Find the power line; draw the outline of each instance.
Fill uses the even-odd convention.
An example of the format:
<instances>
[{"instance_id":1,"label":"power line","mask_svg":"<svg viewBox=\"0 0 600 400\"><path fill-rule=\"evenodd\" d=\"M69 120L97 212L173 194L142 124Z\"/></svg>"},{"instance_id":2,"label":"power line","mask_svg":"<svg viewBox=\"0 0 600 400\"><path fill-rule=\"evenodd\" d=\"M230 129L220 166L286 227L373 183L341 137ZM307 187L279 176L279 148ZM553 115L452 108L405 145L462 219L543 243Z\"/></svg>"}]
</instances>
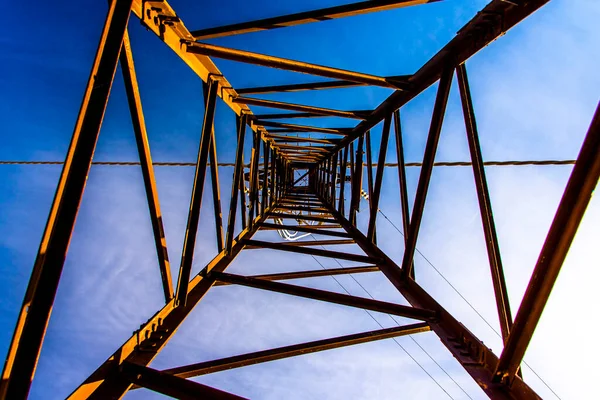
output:
<instances>
[{"instance_id":1,"label":"power line","mask_svg":"<svg viewBox=\"0 0 600 400\"><path fill-rule=\"evenodd\" d=\"M486 161L482 164L486 166L550 166L571 165L575 165L575 160L508 160L504 161ZM64 161L36 160L30 161L24 160L0 160L0 165L63 165ZM137 161L94 161L91 165L114 166L138 166L142 164ZM151 165L161 167L196 167L196 162L153 162ZM465 161L442 161L433 163L435 167L464 167L471 166L472 163ZM409 162L404 164L407 167L422 167L422 162ZM233 167L236 163L223 162L225 163L218 163L218 167ZM384 163L385 167L397 167L399 163ZM378 163L373 163L372 166L376 167ZM249 167L249 164L245 164L244 167Z\"/></svg>"},{"instance_id":2,"label":"power line","mask_svg":"<svg viewBox=\"0 0 600 400\"><path fill-rule=\"evenodd\" d=\"M490 323L462 294L433 264L418 248L415 248L416 252L422 256L423 258L440 276L469 306L485 323L499 338L502 338L500 334ZM561 399L558 395L540 375L523 359L523 364L525 364L533 373L553 394L556 398ZM381 209L378 210L385 219L397 230L400 235L404 237L404 235L396 225L385 215Z\"/></svg>"}]
</instances>

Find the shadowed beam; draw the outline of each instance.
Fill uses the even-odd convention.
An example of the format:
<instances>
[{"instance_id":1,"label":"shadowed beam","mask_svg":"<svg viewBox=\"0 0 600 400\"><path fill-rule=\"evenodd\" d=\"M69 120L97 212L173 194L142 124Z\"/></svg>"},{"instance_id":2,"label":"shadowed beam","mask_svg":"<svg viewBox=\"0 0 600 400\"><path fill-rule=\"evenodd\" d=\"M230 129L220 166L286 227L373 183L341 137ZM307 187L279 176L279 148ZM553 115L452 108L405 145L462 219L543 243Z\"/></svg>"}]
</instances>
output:
<instances>
[{"instance_id":1,"label":"shadowed beam","mask_svg":"<svg viewBox=\"0 0 600 400\"><path fill-rule=\"evenodd\" d=\"M218 252L222 251L224 247L223 223L219 181L217 156L216 141L214 123L213 122L210 133L211 137L209 153L209 159L211 178L212 192L216 234L217 248ZM208 83L202 82L204 102L205 102L205 108L207 104L208 87Z\"/></svg>"},{"instance_id":2,"label":"shadowed beam","mask_svg":"<svg viewBox=\"0 0 600 400\"><path fill-rule=\"evenodd\" d=\"M411 271L414 265L414 256L428 191L434 164L435 157L438 145L454 71L452 68L448 68L441 77L435 102L424 154L423 159L423 166L420 172L408 233L405 242L405 250L402 262L402 274L405 279L411 275Z\"/></svg>"},{"instance_id":3,"label":"shadowed beam","mask_svg":"<svg viewBox=\"0 0 600 400\"><path fill-rule=\"evenodd\" d=\"M483 228L495 297L503 343L506 343L513 321L508 297L508 293L501 258L489 192L487 182L477 127L465 63L457 67L457 75L470 154L473 166L473 170Z\"/></svg>"},{"instance_id":4,"label":"shadowed beam","mask_svg":"<svg viewBox=\"0 0 600 400\"><path fill-rule=\"evenodd\" d=\"M520 306L507 341L498 363L495 375L495 379L504 381L510 384L513 380L538 323L559 273L600 177L600 103L599 103L563 195Z\"/></svg>"},{"instance_id":5,"label":"shadowed beam","mask_svg":"<svg viewBox=\"0 0 600 400\"><path fill-rule=\"evenodd\" d=\"M309 143L332 144L336 144L342 139L324 139L314 138L298 137L282 135L269 134L265 134L265 137L272 140L277 143L292 142L300 143L301 142Z\"/></svg>"},{"instance_id":6,"label":"shadowed beam","mask_svg":"<svg viewBox=\"0 0 600 400\"><path fill-rule=\"evenodd\" d=\"M171 397L184 400L208 399L215 400L241 400L245 398L226 392L180 377L144 366L128 362L124 362L120 368L120 373L131 382L140 386Z\"/></svg>"},{"instance_id":7,"label":"shadowed beam","mask_svg":"<svg viewBox=\"0 0 600 400\"><path fill-rule=\"evenodd\" d=\"M319 153L326 153L334 146L329 146L323 145L315 146L307 145L309 146L298 144L300 143L292 144L274 143L274 146L283 151L283 152L287 151L300 152L305 151Z\"/></svg>"},{"instance_id":8,"label":"shadowed beam","mask_svg":"<svg viewBox=\"0 0 600 400\"><path fill-rule=\"evenodd\" d=\"M404 86L404 83L398 83L386 78L368 74L335 68L277 57L219 46L193 42L184 42L185 49L188 53L197 54L269 67L330 78L347 80L367 85L384 87L399 90Z\"/></svg>"},{"instance_id":9,"label":"shadowed beam","mask_svg":"<svg viewBox=\"0 0 600 400\"><path fill-rule=\"evenodd\" d=\"M316 289L272 281L266 281L243 276L225 273L214 272L211 275L215 280L265 290L322 301L380 312L399 316L427 321L433 321L437 318L434 311L386 302Z\"/></svg>"},{"instance_id":10,"label":"shadowed beam","mask_svg":"<svg viewBox=\"0 0 600 400\"><path fill-rule=\"evenodd\" d=\"M162 216L150 149L139 89L128 32L125 32L120 57L121 68L136 141L148 204L159 267L166 304L173 298L173 287L165 234L162 220Z\"/></svg>"},{"instance_id":11,"label":"shadowed beam","mask_svg":"<svg viewBox=\"0 0 600 400\"><path fill-rule=\"evenodd\" d=\"M384 123L381 138L378 164L374 184L372 191L372 197L369 197L370 214L368 228L367 238L375 243L376 219L379 208L379 203L383 179L383 174L385 166L385 160L387 152L392 115L388 115L384 120ZM372 172L372 165L371 167L371 174Z\"/></svg>"},{"instance_id":12,"label":"shadowed beam","mask_svg":"<svg viewBox=\"0 0 600 400\"><path fill-rule=\"evenodd\" d=\"M321 217L309 215L297 214L292 214L272 212L268 216L268 218L276 218L289 219L304 220L320 222L331 223L337 223L338 220Z\"/></svg>"},{"instance_id":13,"label":"shadowed beam","mask_svg":"<svg viewBox=\"0 0 600 400\"><path fill-rule=\"evenodd\" d=\"M284 244L257 240L246 240L242 243L247 246L251 246L254 248L268 249L292 252L297 253L345 260L366 263L371 263L375 264L381 260L376 259L376 258L363 255L326 250L314 248L291 246L285 243Z\"/></svg>"},{"instance_id":14,"label":"shadowed beam","mask_svg":"<svg viewBox=\"0 0 600 400\"><path fill-rule=\"evenodd\" d=\"M432 3L441 0L371 0L320 9L257 20L204 29L190 32L195 40L202 40L268 30L310 23L335 19L411 6L428 3Z\"/></svg>"},{"instance_id":15,"label":"shadowed beam","mask_svg":"<svg viewBox=\"0 0 600 400\"><path fill-rule=\"evenodd\" d=\"M311 118L326 117L326 116L318 113L312 112L296 112L292 113L283 113L261 114L254 114L254 118L263 120L272 119L284 119L307 118ZM349 112L365 116L369 114L372 110L354 110Z\"/></svg>"},{"instance_id":16,"label":"shadowed beam","mask_svg":"<svg viewBox=\"0 0 600 400\"><path fill-rule=\"evenodd\" d=\"M326 128L310 126L293 124L284 123L267 121L262 121L253 121L253 124L258 125L265 127L275 127L288 128L292 130L287 133L296 132L314 132L339 135L345 135L351 130L347 128Z\"/></svg>"},{"instance_id":17,"label":"shadowed beam","mask_svg":"<svg viewBox=\"0 0 600 400\"><path fill-rule=\"evenodd\" d=\"M361 111L345 111L305 105L261 99L239 96L232 99L232 102L235 103L265 107L274 108L317 114L323 116L328 116L364 120L368 114ZM255 123L258 125L263 125L260 123Z\"/></svg>"},{"instance_id":18,"label":"shadowed beam","mask_svg":"<svg viewBox=\"0 0 600 400\"><path fill-rule=\"evenodd\" d=\"M374 341L430 331L430 327L426 322L372 331L303 343L266 350L215 360L184 366L163 371L165 373L187 378L271 361L327 350Z\"/></svg>"},{"instance_id":19,"label":"shadowed beam","mask_svg":"<svg viewBox=\"0 0 600 400\"><path fill-rule=\"evenodd\" d=\"M304 247L319 246L338 245L355 244L354 239L341 239L339 240L325 240L303 241L297 241L275 242L270 242L277 245L283 245L293 247ZM247 245L244 249L262 249L262 246Z\"/></svg>"},{"instance_id":20,"label":"shadowed beam","mask_svg":"<svg viewBox=\"0 0 600 400\"><path fill-rule=\"evenodd\" d=\"M311 90L320 90L329 89L350 88L364 86L366 84L343 80L335 80L331 81L313 82L308 83L281 85L277 85L260 87L236 89L236 91L239 95L254 94L261 94L285 92L297 92ZM412 75L399 75L397 76L391 76L384 78L395 82L399 85L404 85L408 90L409 86L408 80Z\"/></svg>"},{"instance_id":21,"label":"shadowed beam","mask_svg":"<svg viewBox=\"0 0 600 400\"><path fill-rule=\"evenodd\" d=\"M212 137L217 93L219 85L217 81L209 80L204 117L193 186L183 247L178 279L176 294L176 306L185 307L187 299L189 282L192 266L199 222L207 165L210 149L210 145Z\"/></svg>"},{"instance_id":22,"label":"shadowed beam","mask_svg":"<svg viewBox=\"0 0 600 400\"><path fill-rule=\"evenodd\" d=\"M337 275L341 275L359 273L376 272L380 272L379 267L374 265L370 266L349 267L341 268L337 268L302 271L282 273L259 275L250 276L250 278L272 281L286 280L301 279ZM214 286L221 286L230 285L230 283L218 281Z\"/></svg>"},{"instance_id":23,"label":"shadowed beam","mask_svg":"<svg viewBox=\"0 0 600 400\"><path fill-rule=\"evenodd\" d=\"M265 222L260 223L260 230L278 230L282 229L303 232L333 236L340 237L350 237L346 232L332 231L327 230L329 229L338 229L342 226L338 224L310 225L294 225L276 224Z\"/></svg>"}]
</instances>

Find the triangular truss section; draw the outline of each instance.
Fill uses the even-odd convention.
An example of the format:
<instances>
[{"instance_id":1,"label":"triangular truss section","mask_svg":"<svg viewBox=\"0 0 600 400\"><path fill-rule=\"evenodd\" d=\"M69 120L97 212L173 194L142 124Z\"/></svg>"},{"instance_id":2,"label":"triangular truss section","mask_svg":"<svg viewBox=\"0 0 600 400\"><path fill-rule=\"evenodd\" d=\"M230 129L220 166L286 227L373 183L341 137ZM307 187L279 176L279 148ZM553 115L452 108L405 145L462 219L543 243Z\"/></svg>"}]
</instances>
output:
<instances>
[{"instance_id":1,"label":"triangular truss section","mask_svg":"<svg viewBox=\"0 0 600 400\"><path fill-rule=\"evenodd\" d=\"M596 112L519 311L513 321L509 306L464 61L545 4L544 0L514 1L494 0L470 21L449 44L413 75L384 77L205 44L199 40L283 27L432 2L425 0L374 0L211 29L190 32L166 1L112 0L80 113L2 376L0 399L18 399L27 397L40 352L111 87L120 58L143 173L166 304L139 329L71 394L70 398L121 398L128 390L143 387L178 398L238 399L235 395L197 383L186 378L308 353L432 330L488 396L497 399L536 399L540 397L520 378L518 368L600 174L600 107ZM476 185L505 348L499 358L416 282L414 271L414 254L453 74L457 73ZM414 319L412 324L270 349L159 371L148 367L198 303L213 286L238 285ZM173 288L159 202L127 28L131 12L177 54L204 82L205 112L178 280ZM413 208L409 213L399 108L438 80L439 84ZM395 134L405 249L402 262L398 265L377 246L376 222L390 134ZM340 89L358 86L378 86L394 90L390 97L374 110L341 110L253 98L246 95L292 91ZM225 270L241 252L265 249L349 261L360 265L329 269L275 273L250 276L230 274ZM410 305L403 305L291 284L286 280L357 273L382 273ZM235 90L208 56L325 77L328 81ZM216 104L219 98L237 115L237 146L227 222L222 220L214 121ZM207 170L210 166L218 254L195 277L191 274ZM357 120L355 128L319 127L277 121L281 119L316 118L324 116ZM366 156L369 222L365 234L357 228L356 219L362 193L365 152ZM371 153L371 128L384 121L374 177ZM292 113L254 115L248 105L286 110ZM251 129L252 156L246 169L243 158L247 128ZM272 241L253 238L258 231L278 231L283 240ZM352 244L358 252L331 250L332 246L343 248ZM325 239L296 240L303 235L317 235ZM238 220L243 230L235 232Z\"/></svg>"}]
</instances>

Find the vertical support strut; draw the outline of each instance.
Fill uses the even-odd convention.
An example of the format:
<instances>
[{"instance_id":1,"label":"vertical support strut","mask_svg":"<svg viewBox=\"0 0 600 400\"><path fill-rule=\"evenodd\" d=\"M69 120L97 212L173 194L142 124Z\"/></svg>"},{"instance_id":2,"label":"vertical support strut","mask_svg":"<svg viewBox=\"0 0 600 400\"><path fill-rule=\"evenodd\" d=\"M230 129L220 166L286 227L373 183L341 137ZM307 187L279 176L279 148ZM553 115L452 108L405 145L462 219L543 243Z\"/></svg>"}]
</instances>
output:
<instances>
[{"instance_id":1,"label":"vertical support strut","mask_svg":"<svg viewBox=\"0 0 600 400\"><path fill-rule=\"evenodd\" d=\"M16 326L3 371L0 390L0 398L21 399L27 397L35 371L67 253L71 236L86 183L118 61L131 10L132 0L115 0L111 3L77 120L51 209Z\"/></svg>"},{"instance_id":2,"label":"vertical support strut","mask_svg":"<svg viewBox=\"0 0 600 400\"><path fill-rule=\"evenodd\" d=\"M399 109L393 112L394 121L398 167L399 186L402 217L403 237L404 235L405 247L407 243L410 220L407 185L405 164L402 134L401 128L400 111ZM413 260L411 268L410 278L415 280L414 262Z\"/></svg>"},{"instance_id":3,"label":"vertical support strut","mask_svg":"<svg viewBox=\"0 0 600 400\"><path fill-rule=\"evenodd\" d=\"M352 192L350 210L350 214L349 219L352 224L356 226L356 214L359 209L360 197L360 192L362 188L363 160L363 151L364 135L361 135L358 140L358 143L356 153L356 157L353 174L352 185L351 184Z\"/></svg>"},{"instance_id":4,"label":"vertical support strut","mask_svg":"<svg viewBox=\"0 0 600 400\"><path fill-rule=\"evenodd\" d=\"M220 193L220 188L218 172L218 165L214 122L211 126L210 137L211 135L210 144L209 157L210 165L212 192L216 234L217 246L217 251L220 252L224 249L223 230L223 223ZM205 101L205 107L207 103L208 85L204 82L202 82L203 90L203 94Z\"/></svg>"},{"instance_id":5,"label":"vertical support strut","mask_svg":"<svg viewBox=\"0 0 600 400\"><path fill-rule=\"evenodd\" d=\"M276 200L275 195L275 189L276 157L276 152L275 148L271 148L271 167L270 174L271 172L270 183L270 196L269 205L272 206Z\"/></svg>"},{"instance_id":6,"label":"vertical support strut","mask_svg":"<svg viewBox=\"0 0 600 400\"><path fill-rule=\"evenodd\" d=\"M261 204L262 202L261 209L261 215L267 207L268 201L267 203L268 191L268 180L269 176L268 171L269 162L270 148L268 142L264 140L263 145L264 157L263 162L264 160L263 167L263 186Z\"/></svg>"},{"instance_id":7,"label":"vertical support strut","mask_svg":"<svg viewBox=\"0 0 600 400\"><path fill-rule=\"evenodd\" d=\"M367 173L368 187L368 191L369 199L371 199L373 192L373 187L372 154L371 139L370 130L367 130L365 134L366 146Z\"/></svg>"},{"instance_id":8,"label":"vertical support strut","mask_svg":"<svg viewBox=\"0 0 600 400\"><path fill-rule=\"evenodd\" d=\"M342 162L340 168L340 191L338 208L338 212L343 216L345 216L345 197L344 195L346 183L347 166L349 147L350 146L346 145L343 150Z\"/></svg>"},{"instance_id":9,"label":"vertical support strut","mask_svg":"<svg viewBox=\"0 0 600 400\"><path fill-rule=\"evenodd\" d=\"M336 152L333 157L332 175L331 194L331 203L332 207L335 207L336 201L336 194L337 196L336 189L337 174L338 164L338 158L339 152Z\"/></svg>"},{"instance_id":10,"label":"vertical support strut","mask_svg":"<svg viewBox=\"0 0 600 400\"><path fill-rule=\"evenodd\" d=\"M260 155L260 134L257 132L253 132L253 144L251 160L250 172L249 193L250 193L249 200L249 208L248 213L249 217L248 222L248 226L252 227L254 217L255 215L255 210L258 216L258 209L257 211L258 201L257 197L258 185L258 167Z\"/></svg>"},{"instance_id":11,"label":"vertical support strut","mask_svg":"<svg viewBox=\"0 0 600 400\"><path fill-rule=\"evenodd\" d=\"M367 237L370 241L375 242L376 217L377 217L378 207L381 191L382 182L389 137L391 121L391 115L389 115L385 118L382 132L379 155L378 156L378 162L372 197L369 202L370 206L370 214Z\"/></svg>"},{"instance_id":12,"label":"vertical support strut","mask_svg":"<svg viewBox=\"0 0 600 400\"><path fill-rule=\"evenodd\" d=\"M232 182L231 198L230 203L230 208L228 216L228 222L226 236L226 254L230 254L232 246L235 226L238 194L240 190L240 180L243 184L243 157L246 121L246 116L243 114L237 118L238 137L234 171ZM245 219L244 210L242 209L241 216L243 221L242 225L245 225ZM246 196L242 191L241 196Z\"/></svg>"},{"instance_id":13,"label":"vertical support strut","mask_svg":"<svg viewBox=\"0 0 600 400\"><path fill-rule=\"evenodd\" d=\"M407 237L405 251L403 258L402 265L403 276L405 279L409 277L411 273L418 235L433 167L437 147L439 140L446 107L453 76L453 68L446 68L441 76L433 112L432 119L427 141L420 175Z\"/></svg>"},{"instance_id":14,"label":"vertical support strut","mask_svg":"<svg viewBox=\"0 0 600 400\"><path fill-rule=\"evenodd\" d=\"M210 149L212 127L213 123L215 110L217 94L219 83L209 77L206 105L195 174L194 182L191 199L179 273L176 298L178 306L184 307L186 303L189 282L193 260L200 214L207 165Z\"/></svg>"},{"instance_id":15,"label":"vertical support strut","mask_svg":"<svg viewBox=\"0 0 600 400\"><path fill-rule=\"evenodd\" d=\"M510 334L500 358L496 369L495 378L509 384L515 380L516 373L535 330L575 235L600 177L600 103L599 103L565 190L535 267L533 273L518 311Z\"/></svg>"},{"instance_id":16,"label":"vertical support strut","mask_svg":"<svg viewBox=\"0 0 600 400\"><path fill-rule=\"evenodd\" d=\"M491 270L491 274L503 341L506 344L512 325L512 318L501 258L489 194L474 112L465 64L457 66L457 75L463 110L469 147L479 204L480 211L488 255Z\"/></svg>"},{"instance_id":17,"label":"vertical support strut","mask_svg":"<svg viewBox=\"0 0 600 400\"><path fill-rule=\"evenodd\" d=\"M121 67L137 146L148 204L161 277L165 302L169 302L173 296L173 289L170 266L158 194L145 122L130 42L126 31L124 38L120 58Z\"/></svg>"}]
</instances>

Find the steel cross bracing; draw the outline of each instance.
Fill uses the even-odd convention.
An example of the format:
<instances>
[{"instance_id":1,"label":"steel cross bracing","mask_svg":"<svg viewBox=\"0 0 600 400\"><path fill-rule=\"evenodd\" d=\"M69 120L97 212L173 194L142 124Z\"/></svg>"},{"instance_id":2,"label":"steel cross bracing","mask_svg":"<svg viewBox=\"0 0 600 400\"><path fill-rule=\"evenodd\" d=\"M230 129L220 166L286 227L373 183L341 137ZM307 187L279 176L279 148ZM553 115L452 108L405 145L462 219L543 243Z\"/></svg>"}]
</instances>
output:
<instances>
[{"instance_id":1,"label":"steel cross bracing","mask_svg":"<svg viewBox=\"0 0 600 400\"><path fill-rule=\"evenodd\" d=\"M37 363L101 125L117 64L121 63L147 197L166 304L74 391L70 398L120 398L130 389L143 387L178 398L240 398L185 378L348 345L433 330L448 350L492 399L533 399L540 398L519 376L519 366L600 175L600 106L594 116L521 305L514 318L509 304L479 141L465 65L466 60L545 4L548 0L493 0L465 26L444 48L413 75L383 77L207 44L198 40L295 25L432 2L425 0L372 0L291 15L190 32L166 1L112 0L49 218L2 373L0 399L26 399ZM501 355L495 354L429 295L415 280L414 254L453 75L457 74L471 159L473 169L504 346ZM409 325L287 346L159 371L148 366L212 286L239 285L387 313L417 320ZM176 287L172 283L156 183L127 28L131 12L193 70L204 83L205 110L181 264ZM409 216L400 107L439 80L439 85L412 212ZM376 223L389 136L395 136L405 250L401 264L396 264L376 246ZM356 267L243 276L226 273L226 269L244 249L266 249L353 261L364 264ZM307 90L327 90L370 85L393 89L392 95L374 110L341 110L253 98L246 95ZM409 302L408 306L303 287L282 282L291 279L357 273L382 273ZM235 89L219 71L210 56L329 78L320 82ZM221 215L216 135L213 125L216 104L219 98L236 114L238 140L228 214L225 223ZM206 175L209 164L218 254L198 275L190 277ZM355 128L323 128L275 121L281 119L327 116L359 120ZM316 241L274 242L253 239L255 232L285 229L325 237ZM364 181L367 185L369 222L365 234L355 226ZM376 162L371 157L371 128L383 121L382 139ZM317 247L353 243L360 252L347 253ZM254 115L248 105L286 110L292 112ZM245 165L243 154L246 147L252 147L251 159ZM241 220L242 232L234 232L237 220ZM247 127L252 131L251 140L245 141ZM367 177L362 178L366 161Z\"/></svg>"}]
</instances>

